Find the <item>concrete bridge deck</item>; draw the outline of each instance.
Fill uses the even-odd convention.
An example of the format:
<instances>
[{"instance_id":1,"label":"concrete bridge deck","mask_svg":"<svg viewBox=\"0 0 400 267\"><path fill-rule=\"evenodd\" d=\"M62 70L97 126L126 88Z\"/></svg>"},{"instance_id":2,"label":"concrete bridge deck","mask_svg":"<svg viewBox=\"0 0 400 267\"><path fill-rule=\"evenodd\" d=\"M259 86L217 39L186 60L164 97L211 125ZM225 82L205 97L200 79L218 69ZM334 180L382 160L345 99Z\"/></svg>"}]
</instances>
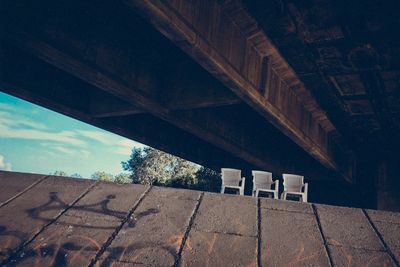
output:
<instances>
[{"instance_id":1,"label":"concrete bridge deck","mask_svg":"<svg viewBox=\"0 0 400 267\"><path fill-rule=\"evenodd\" d=\"M295 202L217 194L194 191L136 185L123 185L62 177L6 172L0 172L0 265L15 266L163 266L398 266L400 259L400 213L385 212L314 204L303 204Z\"/></svg>"}]
</instances>

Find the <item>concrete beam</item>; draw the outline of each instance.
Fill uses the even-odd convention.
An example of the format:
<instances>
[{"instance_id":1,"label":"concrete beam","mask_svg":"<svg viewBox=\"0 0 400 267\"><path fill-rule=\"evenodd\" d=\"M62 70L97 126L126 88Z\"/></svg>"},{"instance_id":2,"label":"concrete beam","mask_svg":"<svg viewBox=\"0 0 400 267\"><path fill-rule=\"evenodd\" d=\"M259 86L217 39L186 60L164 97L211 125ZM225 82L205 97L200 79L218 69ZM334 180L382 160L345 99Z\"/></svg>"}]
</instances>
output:
<instances>
[{"instance_id":1,"label":"concrete beam","mask_svg":"<svg viewBox=\"0 0 400 267\"><path fill-rule=\"evenodd\" d=\"M247 151L236 143L227 139L223 136L205 130L196 123L190 120L179 118L171 113L168 108L162 105L153 99L140 92L142 90L132 90L132 87L126 85L102 73L97 69L87 65L83 62L55 48L44 42L26 34L21 34L16 44L25 50L37 56L48 63L65 71L106 92L125 100L142 109L173 124L178 127L212 143L246 160L255 165L266 168L268 168L264 159L254 156L254 153ZM136 86L143 90L146 88L144 84L140 82Z\"/></svg>"},{"instance_id":2,"label":"concrete beam","mask_svg":"<svg viewBox=\"0 0 400 267\"><path fill-rule=\"evenodd\" d=\"M20 49L71 76L91 85L94 89L125 102L124 109L113 109L96 112L96 101L83 95L77 98L66 91L65 96L75 99L77 103L69 102L93 121L96 117L111 124L121 119L106 112L134 112L144 110L150 118L166 122L170 128L175 128L211 146L241 159L250 165L276 172L299 170L299 173L315 172L314 178L325 179L327 171L298 146L274 127L262 116L253 110L253 105L235 105L239 108L231 109L239 98L168 40L143 19L132 15L130 10L121 5L126 13L123 19L111 18L107 20L108 26L104 28L98 28L96 22L104 20L104 16L110 9L98 10L91 20L87 21L87 15L75 14L77 20L82 19L81 28L68 27L70 17L55 19L57 12L64 10L63 5L49 2L52 16L38 15L43 9L32 11L24 8L27 18L35 19L38 24L29 24L23 21L12 23L14 15L6 20L5 35L1 36L4 42ZM197 104L201 107L230 104L216 109L203 108L184 110L175 108L186 108L182 103L192 107ZM261 70L269 70L272 65L268 57L261 60ZM342 151L337 148L335 155L342 157ZM54 99L62 103L64 100L61 95ZM312 131L317 134L321 127L313 127ZM269 81L267 75L258 84ZM128 117L146 117L143 113ZM206 102L211 100L220 98L221 102ZM21 12L20 7L8 14ZM66 4L70 8L78 8L73 4ZM241 56L240 51L235 51L234 55ZM35 98L28 93L26 99ZM347 159L343 158L343 163L346 168ZM309 116L305 116L304 121L311 120ZM158 131L154 136L162 134ZM268 91L265 86L264 93Z\"/></svg>"},{"instance_id":3,"label":"concrete beam","mask_svg":"<svg viewBox=\"0 0 400 267\"><path fill-rule=\"evenodd\" d=\"M164 95L163 102L169 110L185 110L220 107L240 104L241 100L232 95L226 94L212 94L204 95L205 92L213 92L210 90L204 90L200 92L197 90L193 91L185 89L184 90L175 88L175 89L168 92L168 94ZM91 112L94 117L100 118L127 116L146 113L147 111L136 107L117 98L107 99L101 97L99 98L93 99L91 107Z\"/></svg>"},{"instance_id":4,"label":"concrete beam","mask_svg":"<svg viewBox=\"0 0 400 267\"><path fill-rule=\"evenodd\" d=\"M181 48L206 69L221 81L237 95L311 155L327 167L337 170L347 177L351 177L352 161L352 153L347 150L335 128L309 92L254 20L241 5L239 1L220 1L212 0L193 2L188 2L184 0L170 1L150 1L126 0L127 5L144 14L150 22L163 34ZM330 139L334 135L336 139Z\"/></svg>"},{"instance_id":5,"label":"concrete beam","mask_svg":"<svg viewBox=\"0 0 400 267\"><path fill-rule=\"evenodd\" d=\"M245 136L239 137L234 139L226 135L227 130L223 133L204 127L204 125L224 125L224 121L215 121L213 117L208 117L207 120L195 121L189 116L182 116L170 111L168 107L163 105L155 99L144 92L155 83L158 74L150 72L142 73L142 78L129 81L130 86L126 85L122 78L117 78L119 73L113 73L109 76L100 70L107 68L99 59L96 68L43 41L25 32L20 31L9 35L7 41L40 59L104 91L148 112L148 113L168 122L177 127L238 157L249 163L264 169L277 169L282 170L282 167L274 155L269 155L265 152L261 155L256 152L250 150L241 140L245 140ZM227 125L222 128L234 130L234 128L240 129L239 125ZM98 57L106 57L106 55L98 55ZM235 134L239 134L242 132L237 130Z\"/></svg>"},{"instance_id":6,"label":"concrete beam","mask_svg":"<svg viewBox=\"0 0 400 267\"><path fill-rule=\"evenodd\" d=\"M222 166L234 166L245 169L251 168L243 161L208 143L148 113L119 117L96 117L92 115L95 104L105 104L96 100L106 99L110 105L125 102L111 95L99 90L73 76L68 78L69 74L55 68L35 58L29 58L27 54L17 49L6 49L3 45L0 54L8 56L1 58L1 62L7 65L7 70L0 73L0 90L10 94L87 123L148 145L161 150L217 170ZM19 56L19 61L15 60L15 55ZM23 65L29 68L19 68Z\"/></svg>"}]
</instances>

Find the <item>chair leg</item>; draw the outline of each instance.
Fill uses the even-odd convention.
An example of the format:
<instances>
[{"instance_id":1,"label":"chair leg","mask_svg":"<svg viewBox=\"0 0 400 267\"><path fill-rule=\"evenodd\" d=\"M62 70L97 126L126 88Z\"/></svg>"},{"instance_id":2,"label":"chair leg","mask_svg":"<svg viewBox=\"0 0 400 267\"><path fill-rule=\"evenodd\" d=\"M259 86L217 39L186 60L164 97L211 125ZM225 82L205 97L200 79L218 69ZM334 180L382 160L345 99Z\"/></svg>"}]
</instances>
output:
<instances>
[{"instance_id":1,"label":"chair leg","mask_svg":"<svg viewBox=\"0 0 400 267\"><path fill-rule=\"evenodd\" d=\"M225 190L225 187L223 185L221 188L221 194L223 194Z\"/></svg>"},{"instance_id":2,"label":"chair leg","mask_svg":"<svg viewBox=\"0 0 400 267\"><path fill-rule=\"evenodd\" d=\"M308 198L307 194L303 194L303 202L308 202Z\"/></svg>"},{"instance_id":3,"label":"chair leg","mask_svg":"<svg viewBox=\"0 0 400 267\"><path fill-rule=\"evenodd\" d=\"M274 199L279 199L278 193L279 194L276 190L274 193Z\"/></svg>"},{"instance_id":4,"label":"chair leg","mask_svg":"<svg viewBox=\"0 0 400 267\"><path fill-rule=\"evenodd\" d=\"M282 201L283 200L286 200L286 192L283 192L281 196Z\"/></svg>"}]
</instances>

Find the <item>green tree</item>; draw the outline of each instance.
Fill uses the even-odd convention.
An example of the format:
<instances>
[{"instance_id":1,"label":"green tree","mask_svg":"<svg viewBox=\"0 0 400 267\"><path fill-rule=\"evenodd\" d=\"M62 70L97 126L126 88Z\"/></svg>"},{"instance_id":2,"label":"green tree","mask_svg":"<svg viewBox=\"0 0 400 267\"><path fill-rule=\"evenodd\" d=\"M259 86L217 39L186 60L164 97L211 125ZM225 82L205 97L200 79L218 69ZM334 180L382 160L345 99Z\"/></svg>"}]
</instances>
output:
<instances>
[{"instance_id":1,"label":"green tree","mask_svg":"<svg viewBox=\"0 0 400 267\"><path fill-rule=\"evenodd\" d=\"M114 178L114 182L121 183L132 183L132 180L129 174L127 173L121 173L117 175Z\"/></svg>"},{"instance_id":2,"label":"green tree","mask_svg":"<svg viewBox=\"0 0 400 267\"><path fill-rule=\"evenodd\" d=\"M82 178L82 176L78 173L74 173L69 176L71 177L78 178Z\"/></svg>"},{"instance_id":3,"label":"green tree","mask_svg":"<svg viewBox=\"0 0 400 267\"><path fill-rule=\"evenodd\" d=\"M129 160L125 162L122 162L123 169L131 173L130 177L131 177L133 183L164 185L178 187L183 187L187 188L196 182L196 173L198 166L193 163L172 155L149 147L143 148L134 148Z\"/></svg>"},{"instance_id":4,"label":"green tree","mask_svg":"<svg viewBox=\"0 0 400 267\"><path fill-rule=\"evenodd\" d=\"M58 170L56 171L55 172L50 174L50 175L59 176L68 176L68 174L67 173L63 171Z\"/></svg>"},{"instance_id":5,"label":"green tree","mask_svg":"<svg viewBox=\"0 0 400 267\"><path fill-rule=\"evenodd\" d=\"M194 187L194 189L205 191L214 192L219 192L221 187L221 175L220 173L208 168L201 166L196 173L197 182Z\"/></svg>"},{"instance_id":6,"label":"green tree","mask_svg":"<svg viewBox=\"0 0 400 267\"><path fill-rule=\"evenodd\" d=\"M114 178L112 174L107 173L103 171L97 171L91 175L91 178L95 180L110 182L113 182L114 180Z\"/></svg>"}]
</instances>

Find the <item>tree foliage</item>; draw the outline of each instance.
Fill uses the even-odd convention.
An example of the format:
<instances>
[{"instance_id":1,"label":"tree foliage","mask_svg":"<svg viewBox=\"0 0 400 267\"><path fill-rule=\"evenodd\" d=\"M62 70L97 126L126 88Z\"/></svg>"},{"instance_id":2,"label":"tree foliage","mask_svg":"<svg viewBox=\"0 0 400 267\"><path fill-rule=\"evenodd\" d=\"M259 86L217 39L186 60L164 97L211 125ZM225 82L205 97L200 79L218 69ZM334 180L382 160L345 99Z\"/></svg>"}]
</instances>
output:
<instances>
[{"instance_id":1,"label":"tree foliage","mask_svg":"<svg viewBox=\"0 0 400 267\"><path fill-rule=\"evenodd\" d=\"M124 172L114 176L103 171L97 171L91 175L92 179L109 182L149 184L193 189L198 190L216 192L220 190L221 183L220 174L213 170L161 151L150 147L143 148L134 148L128 160L121 162L123 168L127 173ZM51 175L68 176L67 172L61 171L56 171ZM80 174L76 173L71 175L71 177L82 178Z\"/></svg>"},{"instance_id":2,"label":"tree foliage","mask_svg":"<svg viewBox=\"0 0 400 267\"><path fill-rule=\"evenodd\" d=\"M213 192L219 192L221 187L221 174L213 170L202 166L196 173L197 182L194 187L194 189L199 190Z\"/></svg>"},{"instance_id":3,"label":"tree foliage","mask_svg":"<svg viewBox=\"0 0 400 267\"><path fill-rule=\"evenodd\" d=\"M132 183L132 179L131 179L129 174L127 173L121 173L117 175L114 178L114 182L119 183Z\"/></svg>"},{"instance_id":4,"label":"tree foliage","mask_svg":"<svg viewBox=\"0 0 400 267\"><path fill-rule=\"evenodd\" d=\"M79 178L84 178L78 173L74 173L70 175L70 177Z\"/></svg>"},{"instance_id":5,"label":"tree foliage","mask_svg":"<svg viewBox=\"0 0 400 267\"><path fill-rule=\"evenodd\" d=\"M64 171L56 170L58 171L54 171L56 172L50 174L50 175L59 176L68 176L68 174Z\"/></svg>"},{"instance_id":6,"label":"tree foliage","mask_svg":"<svg viewBox=\"0 0 400 267\"><path fill-rule=\"evenodd\" d=\"M220 177L219 173L207 168L198 165L186 160L158 150L148 147L144 148L134 148L129 159L122 163L123 170L130 172L130 177L133 183L160 185L182 188L190 188L198 190L213 191L218 191L220 187Z\"/></svg>"},{"instance_id":7,"label":"tree foliage","mask_svg":"<svg viewBox=\"0 0 400 267\"><path fill-rule=\"evenodd\" d=\"M114 178L112 174L107 173L103 171L98 171L94 173L91 176L92 179L101 181L112 182L114 181Z\"/></svg>"},{"instance_id":8,"label":"tree foliage","mask_svg":"<svg viewBox=\"0 0 400 267\"><path fill-rule=\"evenodd\" d=\"M129 160L125 162L122 162L122 166L125 171L129 171L133 183L161 185L168 185L180 187L188 187L195 182L196 177L195 175L198 168L195 164L180 158L149 147L143 148L134 148Z\"/></svg>"}]
</instances>

